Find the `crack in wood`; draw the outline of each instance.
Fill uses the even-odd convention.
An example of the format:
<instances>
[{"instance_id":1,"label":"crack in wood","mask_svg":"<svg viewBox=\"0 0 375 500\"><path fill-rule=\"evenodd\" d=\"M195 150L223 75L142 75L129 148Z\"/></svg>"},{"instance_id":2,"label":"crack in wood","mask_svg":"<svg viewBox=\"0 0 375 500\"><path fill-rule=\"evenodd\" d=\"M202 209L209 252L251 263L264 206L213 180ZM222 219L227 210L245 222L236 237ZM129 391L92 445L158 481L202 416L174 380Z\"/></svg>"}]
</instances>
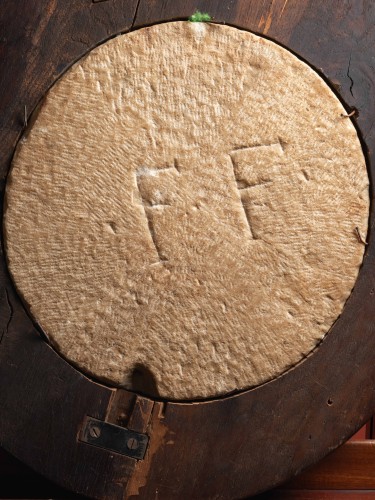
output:
<instances>
[{"instance_id":1,"label":"crack in wood","mask_svg":"<svg viewBox=\"0 0 375 500\"><path fill-rule=\"evenodd\" d=\"M130 27L130 30L132 30L135 24L141 0L138 0L134 13L133 19Z\"/></svg>"},{"instance_id":2,"label":"crack in wood","mask_svg":"<svg viewBox=\"0 0 375 500\"><path fill-rule=\"evenodd\" d=\"M353 98L354 96L353 91L354 81L350 75L350 70L352 57L352 53L351 52L349 59L347 71L347 76L349 79L351 83L350 84L349 91Z\"/></svg>"},{"instance_id":3,"label":"crack in wood","mask_svg":"<svg viewBox=\"0 0 375 500\"><path fill-rule=\"evenodd\" d=\"M8 332L10 324L13 318L14 311L10 301L9 299L9 295L7 290L5 287L5 294L6 302L8 307L9 315L5 329L3 329L0 339L0 343L2 342L4 337Z\"/></svg>"}]
</instances>

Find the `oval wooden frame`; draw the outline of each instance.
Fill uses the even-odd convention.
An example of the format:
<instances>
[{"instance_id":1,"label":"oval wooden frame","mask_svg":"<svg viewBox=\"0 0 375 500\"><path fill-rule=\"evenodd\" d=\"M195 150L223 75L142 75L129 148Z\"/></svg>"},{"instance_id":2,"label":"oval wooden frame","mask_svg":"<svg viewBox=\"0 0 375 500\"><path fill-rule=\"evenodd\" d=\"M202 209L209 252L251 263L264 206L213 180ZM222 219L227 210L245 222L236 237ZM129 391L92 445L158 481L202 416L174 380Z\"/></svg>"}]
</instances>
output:
<instances>
[{"instance_id":1,"label":"oval wooden frame","mask_svg":"<svg viewBox=\"0 0 375 500\"><path fill-rule=\"evenodd\" d=\"M374 210L373 203L371 209L369 243L359 277L342 314L318 349L293 369L273 381L248 391L221 399L193 403L159 402L126 391L112 389L91 381L63 360L40 336L18 297L8 273L4 252L0 255L0 444L40 473L73 491L95 498L121 498L139 495L144 498L242 498L275 486L321 458L344 441L370 417L375 407L375 364L371 356L375 348L374 301L375 297ZM38 0L31 3L26 0L3 0L0 22L4 27L4 38L0 40L4 78L0 81L0 138L0 191L3 198L7 173L16 142L25 127L30 112L60 74L86 52L105 39L130 29L167 20L188 18L196 6L189 0L170 2L134 0ZM371 50L375 36L368 28L375 21L375 11L361 1L351 0L352 10L335 0L319 3L313 0L256 2L224 0L220 2L202 1L201 9L209 12L217 22L225 22L269 36L310 62L335 86L344 100L359 110L356 125L361 132L372 179L374 166L372 154L375 144L373 122ZM81 432L87 416L149 434L150 440L145 459L140 461L81 442ZM329 26L321 21L330 16Z\"/></svg>"}]
</instances>

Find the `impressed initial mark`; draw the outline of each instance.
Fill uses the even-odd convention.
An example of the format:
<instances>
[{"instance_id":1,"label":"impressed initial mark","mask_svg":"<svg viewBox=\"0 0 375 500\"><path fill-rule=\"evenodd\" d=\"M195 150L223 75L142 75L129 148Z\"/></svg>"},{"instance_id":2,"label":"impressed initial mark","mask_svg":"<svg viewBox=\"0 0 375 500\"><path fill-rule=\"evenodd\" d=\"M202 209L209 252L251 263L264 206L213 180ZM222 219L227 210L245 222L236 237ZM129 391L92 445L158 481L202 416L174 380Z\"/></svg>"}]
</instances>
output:
<instances>
[{"instance_id":1,"label":"impressed initial mark","mask_svg":"<svg viewBox=\"0 0 375 500\"><path fill-rule=\"evenodd\" d=\"M257 186L265 186L274 182L275 177L280 171L280 161L284 153L283 142L279 141L268 145L258 145L242 147L232 150L229 154L231 161L233 173L244 215L244 223L247 227L251 239L255 240L260 238L257 232L256 224L252 223L251 212L252 208L251 189ZM173 166L158 168L140 167L136 172L136 182L151 239L157 255L157 263L168 261L168 257L163 249L162 239L157 233L158 218L160 211L172 206L173 195L178 187L180 168L175 159Z\"/></svg>"},{"instance_id":2,"label":"impressed initial mark","mask_svg":"<svg viewBox=\"0 0 375 500\"><path fill-rule=\"evenodd\" d=\"M239 194L240 199L246 218L250 236L251 239L260 239L251 222L251 196L250 189L256 186L271 184L275 176L279 171L279 161L284 152L283 144L280 139L277 143L266 145L257 145L239 148L231 151L229 154L232 164L233 172Z\"/></svg>"},{"instance_id":3,"label":"impressed initial mark","mask_svg":"<svg viewBox=\"0 0 375 500\"><path fill-rule=\"evenodd\" d=\"M179 176L179 166L175 160L174 165L170 167L158 168L154 168L142 167L137 170L136 175L136 181L141 200L148 226L149 231L155 250L157 254L158 262L166 262L168 259L164 253L155 229L155 219L154 217L155 211L164 209L171 205L169 197L171 191L168 185L175 176Z\"/></svg>"}]
</instances>

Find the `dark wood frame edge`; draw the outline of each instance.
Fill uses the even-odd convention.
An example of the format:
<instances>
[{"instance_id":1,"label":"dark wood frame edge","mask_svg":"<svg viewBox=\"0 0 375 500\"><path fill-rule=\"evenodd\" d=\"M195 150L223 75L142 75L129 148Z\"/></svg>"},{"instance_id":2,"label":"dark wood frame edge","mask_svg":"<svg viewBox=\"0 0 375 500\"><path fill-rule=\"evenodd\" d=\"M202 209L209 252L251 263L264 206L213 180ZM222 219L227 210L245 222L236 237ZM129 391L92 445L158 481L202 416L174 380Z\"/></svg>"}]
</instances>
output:
<instances>
[{"instance_id":1,"label":"dark wood frame edge","mask_svg":"<svg viewBox=\"0 0 375 500\"><path fill-rule=\"evenodd\" d=\"M0 311L4 331L0 352L0 390L1 404L0 441L10 451L40 472L69 488L91 496L119 498L141 492L144 497L153 495L156 485L167 499L170 471L182 479L176 493L207 496L213 495L215 490L225 491L228 498L252 494L277 484L314 462L341 443L370 417L375 405L374 385L375 371L370 354L375 346L373 321L374 243L370 233L370 243L359 278L343 314L316 353L285 375L258 388L221 400L191 404L153 402L124 391L114 391L91 381L77 372L60 358L37 336L10 282L3 255L1 274L4 292ZM21 130L22 102L35 102L68 64L94 45L117 32L125 32L128 28L184 16L187 9L192 10L192 2L154 3L127 1L93 3L88 1L59 3L49 0L47 5L36 1L33 7L21 0L15 5L6 0L9 11L5 18L13 31L14 42L3 42L7 63L13 55L17 62L10 68L14 77L23 75L21 85L13 91L16 98L11 102L10 82L5 79L0 107L9 121L0 129L3 135L1 188L5 186L6 172L14 142ZM228 2L202 2L202 10L215 11L217 20L261 32L287 46L317 67L331 80L337 62L321 52L312 29L302 36L299 28L311 17L315 20L314 29L319 33L319 21L324 11L324 2L305 1L285 7L281 1L264 5L261 11L257 2ZM129 425L129 421L151 435L151 443L146 459L138 462L77 442L76 438L85 415ZM361 75L369 68L368 53L363 52L359 69L352 68L351 79L356 82L358 98L343 92L342 98L359 109L358 125L369 149L371 169L373 137L369 113L365 110L367 83ZM341 57L354 48L346 38L339 3L330 2L337 10L334 24L325 31ZM37 43L46 50L50 40L65 27L65 45L38 58L33 47ZM235 460L230 483L222 472L223 465ZM19 8L28 12L29 20L6 17ZM134 417L137 406L146 405L149 409L146 418ZM90 471L77 475L75 463L90 463ZM349 395L358 392L360 386L361 394L348 411ZM28 51L29 62L25 64L16 51ZM68 426L63 417L63 407L70 409ZM81 38L79 49L67 36ZM93 11L94 6L99 9L108 26ZM128 8L127 23L118 17ZM196 477L196 487L185 473L190 468L190 477ZM25 24L29 32L17 39ZM30 77L38 82L36 88L30 88ZM353 364L358 367L355 378L350 368ZM43 389L42 394L36 395L35 386ZM210 472L207 468L207 456L211 457ZM177 440L178 446L168 446L168 442ZM248 427L258 430L249 436ZM272 23L272 17L278 15L279 22ZM343 75L340 83L345 89L345 79ZM105 482L99 479L105 470ZM212 432L212 421L218 431ZM51 442L56 452L51 454ZM349 14L345 21L353 21Z\"/></svg>"}]
</instances>

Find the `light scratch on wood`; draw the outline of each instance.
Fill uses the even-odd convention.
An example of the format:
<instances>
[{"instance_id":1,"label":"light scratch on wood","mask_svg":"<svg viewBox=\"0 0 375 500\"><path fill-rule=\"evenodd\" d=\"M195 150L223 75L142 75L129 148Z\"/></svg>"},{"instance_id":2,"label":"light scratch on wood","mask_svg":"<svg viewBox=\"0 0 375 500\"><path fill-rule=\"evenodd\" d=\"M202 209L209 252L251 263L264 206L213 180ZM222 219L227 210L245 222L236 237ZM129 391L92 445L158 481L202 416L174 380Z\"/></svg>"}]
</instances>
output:
<instances>
[{"instance_id":1,"label":"light scratch on wood","mask_svg":"<svg viewBox=\"0 0 375 500\"><path fill-rule=\"evenodd\" d=\"M285 8L288 2L288 0L285 0L280 14L279 18L281 18L283 14Z\"/></svg>"},{"instance_id":2,"label":"light scratch on wood","mask_svg":"<svg viewBox=\"0 0 375 500\"><path fill-rule=\"evenodd\" d=\"M272 19L273 13L272 11L273 9L274 0L272 0L271 3L268 15L266 20L265 27L263 31L264 34L267 34L271 26L273 18Z\"/></svg>"}]
</instances>

